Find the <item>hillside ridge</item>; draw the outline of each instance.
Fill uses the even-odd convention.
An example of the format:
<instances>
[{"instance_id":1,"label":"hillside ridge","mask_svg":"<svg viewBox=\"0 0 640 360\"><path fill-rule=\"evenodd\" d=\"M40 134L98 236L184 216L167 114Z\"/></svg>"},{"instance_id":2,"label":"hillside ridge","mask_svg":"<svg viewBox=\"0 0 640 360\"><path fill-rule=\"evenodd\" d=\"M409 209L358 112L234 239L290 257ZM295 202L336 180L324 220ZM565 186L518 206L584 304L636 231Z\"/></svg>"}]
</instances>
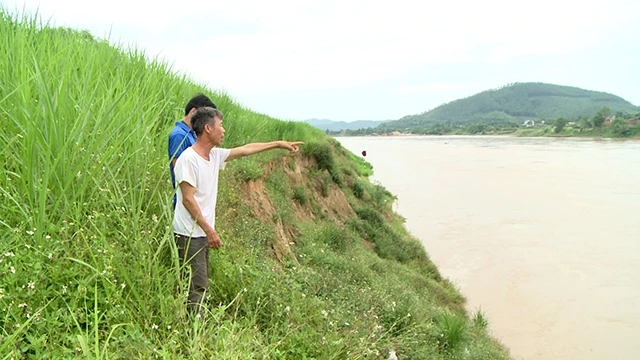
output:
<instances>
[{"instance_id":1,"label":"hillside ridge","mask_svg":"<svg viewBox=\"0 0 640 360\"><path fill-rule=\"evenodd\" d=\"M398 120L380 125L374 129L382 131L397 130L410 130L414 128L440 124L465 125L472 123L521 123L527 120L554 120L558 118L570 119L591 116L604 106L609 107L613 113L619 112L632 114L640 111L640 108L615 95L597 91L583 89L575 87L543 83L513 83L497 89L486 90L465 98L457 99L420 114L404 116Z\"/></svg>"}]
</instances>

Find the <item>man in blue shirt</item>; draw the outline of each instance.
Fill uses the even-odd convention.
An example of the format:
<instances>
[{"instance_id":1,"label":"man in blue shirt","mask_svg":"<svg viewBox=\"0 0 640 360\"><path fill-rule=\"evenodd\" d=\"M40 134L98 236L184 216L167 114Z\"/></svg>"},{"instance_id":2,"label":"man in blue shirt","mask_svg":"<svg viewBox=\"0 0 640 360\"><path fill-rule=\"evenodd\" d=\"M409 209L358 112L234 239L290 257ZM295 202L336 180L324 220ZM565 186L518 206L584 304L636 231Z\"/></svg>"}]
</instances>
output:
<instances>
[{"instance_id":1,"label":"man in blue shirt","mask_svg":"<svg viewBox=\"0 0 640 360\"><path fill-rule=\"evenodd\" d=\"M196 136L192 129L191 118L198 108L207 107L216 108L215 104L206 96L200 93L190 99L185 108L185 117L180 121L176 122L175 126L169 134L168 143L168 155L170 162L169 164L172 183L175 190L175 175L174 170L175 162L182 152L191 146L196 142ZM175 193L173 199L173 206L175 209L177 197Z\"/></svg>"}]
</instances>

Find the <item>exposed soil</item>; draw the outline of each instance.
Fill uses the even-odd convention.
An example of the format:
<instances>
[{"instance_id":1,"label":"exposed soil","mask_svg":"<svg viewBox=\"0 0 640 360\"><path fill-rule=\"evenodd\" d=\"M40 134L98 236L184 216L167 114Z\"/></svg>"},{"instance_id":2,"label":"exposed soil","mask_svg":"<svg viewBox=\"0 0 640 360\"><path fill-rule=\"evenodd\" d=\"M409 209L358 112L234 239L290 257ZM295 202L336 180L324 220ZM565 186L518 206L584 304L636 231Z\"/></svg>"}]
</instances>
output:
<instances>
[{"instance_id":1,"label":"exposed soil","mask_svg":"<svg viewBox=\"0 0 640 360\"><path fill-rule=\"evenodd\" d=\"M304 187L308 198L307 204L302 205L292 199L292 203L295 208L293 213L297 221L312 221L323 215L342 225L348 219L356 215L343 192L336 184L332 183L326 197L322 195L320 190L321 186L320 180L311 176L309 169L317 167L315 159L309 157L297 156L295 157L285 157L280 160L271 162L265 166L265 176L279 168L286 174L291 185ZM263 183L263 177L245 182L241 185L242 199L252 210L254 216L261 221L272 223L275 231L276 239L272 245L275 258L281 261L287 256L296 261L289 247L295 243L295 235L293 229L275 217L276 209Z\"/></svg>"}]
</instances>

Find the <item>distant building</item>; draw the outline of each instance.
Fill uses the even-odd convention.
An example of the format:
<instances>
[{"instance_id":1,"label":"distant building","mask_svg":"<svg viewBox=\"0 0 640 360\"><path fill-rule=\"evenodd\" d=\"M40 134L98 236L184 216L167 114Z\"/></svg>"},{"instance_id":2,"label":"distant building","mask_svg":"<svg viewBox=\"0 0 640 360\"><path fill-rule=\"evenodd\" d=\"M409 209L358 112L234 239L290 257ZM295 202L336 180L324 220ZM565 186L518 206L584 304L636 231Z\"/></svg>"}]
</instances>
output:
<instances>
[{"instance_id":1,"label":"distant building","mask_svg":"<svg viewBox=\"0 0 640 360\"><path fill-rule=\"evenodd\" d=\"M615 119L615 116L610 116L606 118L604 122L604 125L607 126L611 125Z\"/></svg>"},{"instance_id":2,"label":"distant building","mask_svg":"<svg viewBox=\"0 0 640 360\"><path fill-rule=\"evenodd\" d=\"M522 126L527 127L531 127L535 126L535 121L533 120L526 120L523 124Z\"/></svg>"},{"instance_id":3,"label":"distant building","mask_svg":"<svg viewBox=\"0 0 640 360\"><path fill-rule=\"evenodd\" d=\"M640 117L636 117L636 118L629 119L628 122L629 124L634 125L632 124L640 125Z\"/></svg>"}]
</instances>

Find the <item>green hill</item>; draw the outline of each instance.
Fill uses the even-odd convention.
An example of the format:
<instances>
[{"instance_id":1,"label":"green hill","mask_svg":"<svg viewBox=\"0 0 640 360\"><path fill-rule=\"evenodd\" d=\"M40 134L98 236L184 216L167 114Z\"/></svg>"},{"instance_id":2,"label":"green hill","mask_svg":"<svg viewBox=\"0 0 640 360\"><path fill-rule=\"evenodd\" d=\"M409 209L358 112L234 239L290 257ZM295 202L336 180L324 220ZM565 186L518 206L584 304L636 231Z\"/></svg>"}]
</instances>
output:
<instances>
[{"instance_id":1,"label":"green hill","mask_svg":"<svg viewBox=\"0 0 640 360\"><path fill-rule=\"evenodd\" d=\"M487 321L479 311L472 318L464 308L464 298L437 270L418 241L407 233L400 217L392 212L393 195L368 181L371 166L341 147L339 143L307 124L281 121L243 108L224 93L214 93L156 61L149 61L140 52L119 50L85 32L37 26L36 20L17 18L0 9L0 40L5 54L0 61L0 161L3 165L0 180L0 359L64 359L75 358L118 359L381 359L393 348L401 359L508 359L505 349L486 334ZM201 91L209 93L225 115L225 147L233 147L247 142L281 139L306 141L300 154L273 151L231 162L221 174L216 226L225 245L211 254L210 310L203 321L189 322L185 317L186 284L182 278L171 228L171 188L166 151L167 136L188 98Z\"/></svg>"},{"instance_id":2,"label":"green hill","mask_svg":"<svg viewBox=\"0 0 640 360\"><path fill-rule=\"evenodd\" d=\"M640 112L640 108L617 96L606 93L586 90L572 87L540 83L517 83L494 90L488 90L466 98L460 99L444 104L422 114L406 116L396 121L382 124L375 129L381 132L392 130L406 130L439 124L460 125L479 123L514 123L521 124L527 120L554 120L558 118L574 119L586 116L591 117L603 106L609 107L613 113L619 112L632 114Z\"/></svg>"}]
</instances>

